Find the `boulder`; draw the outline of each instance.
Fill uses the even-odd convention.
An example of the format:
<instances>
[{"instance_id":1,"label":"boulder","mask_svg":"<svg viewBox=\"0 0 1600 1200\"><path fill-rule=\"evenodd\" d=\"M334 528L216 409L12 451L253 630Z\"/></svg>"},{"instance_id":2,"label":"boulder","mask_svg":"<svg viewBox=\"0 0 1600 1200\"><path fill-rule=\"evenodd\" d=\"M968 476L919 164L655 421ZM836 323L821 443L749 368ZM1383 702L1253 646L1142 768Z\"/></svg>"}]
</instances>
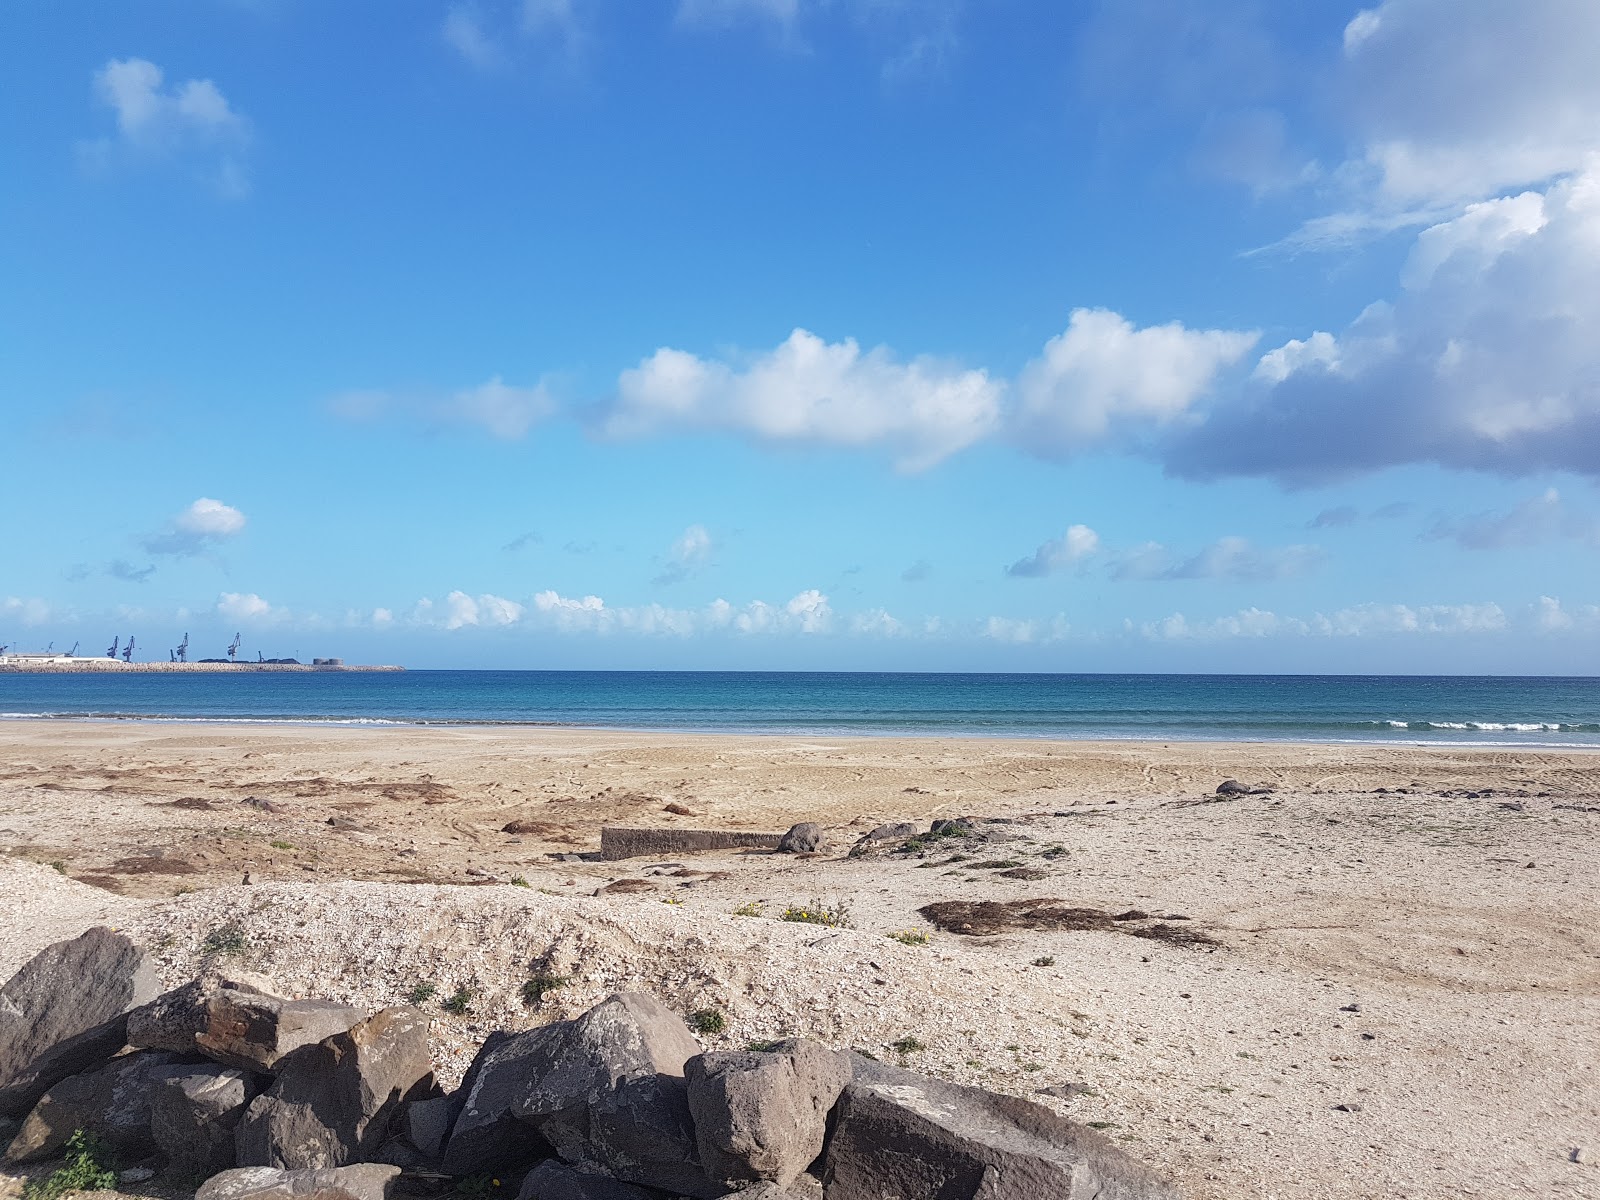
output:
<instances>
[{"instance_id":1,"label":"boulder","mask_svg":"<svg viewBox=\"0 0 1600 1200\"><path fill-rule=\"evenodd\" d=\"M150 1095L150 1134L172 1167L186 1175L208 1177L235 1165L235 1130L257 1089L251 1076L237 1069L208 1063L162 1067L154 1070Z\"/></svg>"},{"instance_id":2,"label":"boulder","mask_svg":"<svg viewBox=\"0 0 1600 1200\"><path fill-rule=\"evenodd\" d=\"M1234 779L1226 779L1219 784L1215 790L1215 794L1219 795L1232 796L1248 794L1249 789L1238 781Z\"/></svg>"},{"instance_id":3,"label":"boulder","mask_svg":"<svg viewBox=\"0 0 1600 1200\"><path fill-rule=\"evenodd\" d=\"M286 1170L262 1167L251 1167L224 1171L207 1180L196 1193L195 1200L389 1200L401 1173L400 1167L368 1163L330 1169Z\"/></svg>"},{"instance_id":4,"label":"boulder","mask_svg":"<svg viewBox=\"0 0 1600 1200\"><path fill-rule=\"evenodd\" d=\"M237 972L224 975L207 975L165 993L128 1013L127 1044L139 1048L169 1050L182 1053L195 1053L196 1036L207 1031L209 1002L222 990L271 997L274 985L266 977L246 972Z\"/></svg>"},{"instance_id":5,"label":"boulder","mask_svg":"<svg viewBox=\"0 0 1600 1200\"><path fill-rule=\"evenodd\" d=\"M569 1163L596 1163L617 1178L693 1196L716 1196L725 1191L706 1176L699 1165L683 1076L684 1064L702 1050L681 1018L644 993L618 993L572 1021L546 1027L553 1032L531 1064L535 1068L511 1107L513 1115L532 1126Z\"/></svg>"},{"instance_id":6,"label":"boulder","mask_svg":"<svg viewBox=\"0 0 1600 1200\"><path fill-rule=\"evenodd\" d=\"M1032 1200L1041 1197L1093 1197L1097 1200L1177 1200L1177 1191L1103 1137L1032 1102L945 1082L853 1055L854 1077L840 1099L822 1181L828 1200L879 1200L883 1197L938 1197L942 1200Z\"/></svg>"},{"instance_id":7,"label":"boulder","mask_svg":"<svg viewBox=\"0 0 1600 1200\"><path fill-rule=\"evenodd\" d=\"M700 1160L708 1175L732 1185L765 1180L787 1188L822 1152L828 1115L853 1073L849 1058L808 1039L789 1039L764 1052L720 1052L703 1054L689 1060L684 1069Z\"/></svg>"},{"instance_id":8,"label":"boulder","mask_svg":"<svg viewBox=\"0 0 1600 1200\"><path fill-rule=\"evenodd\" d=\"M582 1173L555 1161L547 1160L530 1171L524 1179L516 1200L653 1200L653 1194L633 1185L604 1176Z\"/></svg>"},{"instance_id":9,"label":"boulder","mask_svg":"<svg viewBox=\"0 0 1600 1200\"><path fill-rule=\"evenodd\" d=\"M348 1031L367 1015L360 1009L324 1000L283 1000L271 995L235 989L218 989L206 1002L203 1028L195 1034L194 1045L199 1052L225 1065L247 1070L272 1071L281 1059L299 1048L320 1043L333 1035Z\"/></svg>"},{"instance_id":10,"label":"boulder","mask_svg":"<svg viewBox=\"0 0 1600 1200\"><path fill-rule=\"evenodd\" d=\"M917 828L915 824L910 822L892 822L878 825L863 836L862 841L867 842L907 838L917 834Z\"/></svg>"},{"instance_id":11,"label":"boulder","mask_svg":"<svg viewBox=\"0 0 1600 1200\"><path fill-rule=\"evenodd\" d=\"M30 959L0 990L0 1116L23 1117L54 1084L103 1062L124 1047L127 1011L153 999L160 991L153 962L131 940L104 927L97 927L74 939L49 946Z\"/></svg>"},{"instance_id":12,"label":"boulder","mask_svg":"<svg viewBox=\"0 0 1600 1200\"><path fill-rule=\"evenodd\" d=\"M775 848L778 853L812 853L818 851L824 840L824 833L820 825L814 822L803 822L793 825L779 840Z\"/></svg>"},{"instance_id":13,"label":"boulder","mask_svg":"<svg viewBox=\"0 0 1600 1200\"><path fill-rule=\"evenodd\" d=\"M523 1166L554 1153L545 1141L513 1115L512 1106L527 1084L533 1065L545 1061L543 1047L567 1022L558 1023L517 1033L493 1032L485 1040L453 1098L457 1100L457 1114L450 1127L440 1167L445 1174L463 1176L484 1171L502 1172L510 1167Z\"/></svg>"},{"instance_id":14,"label":"boulder","mask_svg":"<svg viewBox=\"0 0 1600 1200\"><path fill-rule=\"evenodd\" d=\"M76 1130L83 1129L96 1135L112 1147L135 1158L153 1152L156 1147L150 1131L151 1116L150 1095L156 1071L176 1062L176 1055L161 1051L141 1051L124 1055L95 1070L72 1076L54 1085L32 1109L7 1147L5 1159L15 1163L33 1162L57 1156Z\"/></svg>"},{"instance_id":15,"label":"boulder","mask_svg":"<svg viewBox=\"0 0 1600 1200\"><path fill-rule=\"evenodd\" d=\"M823 1200L823 1188L820 1180L810 1174L803 1174L786 1187L771 1181L763 1181L741 1189L735 1194L738 1200Z\"/></svg>"},{"instance_id":16,"label":"boulder","mask_svg":"<svg viewBox=\"0 0 1600 1200\"><path fill-rule=\"evenodd\" d=\"M935 836L942 837L970 837L977 833L976 823L972 817L957 817L945 819L937 819L932 822L930 828L930 833Z\"/></svg>"},{"instance_id":17,"label":"boulder","mask_svg":"<svg viewBox=\"0 0 1600 1200\"><path fill-rule=\"evenodd\" d=\"M391 1121L405 1101L423 1097L434 1087L427 1037L428 1017L414 1007L404 1005L387 1008L351 1028L278 1060L276 1077L269 1090L251 1102L237 1128L235 1141L237 1160L243 1166L270 1166L294 1170L337 1167L371 1157L385 1141Z\"/></svg>"},{"instance_id":18,"label":"boulder","mask_svg":"<svg viewBox=\"0 0 1600 1200\"><path fill-rule=\"evenodd\" d=\"M441 1159L453 1125L461 1109L462 1095L458 1093L411 1101L403 1110L400 1128L408 1143L425 1158L431 1160Z\"/></svg>"}]
</instances>

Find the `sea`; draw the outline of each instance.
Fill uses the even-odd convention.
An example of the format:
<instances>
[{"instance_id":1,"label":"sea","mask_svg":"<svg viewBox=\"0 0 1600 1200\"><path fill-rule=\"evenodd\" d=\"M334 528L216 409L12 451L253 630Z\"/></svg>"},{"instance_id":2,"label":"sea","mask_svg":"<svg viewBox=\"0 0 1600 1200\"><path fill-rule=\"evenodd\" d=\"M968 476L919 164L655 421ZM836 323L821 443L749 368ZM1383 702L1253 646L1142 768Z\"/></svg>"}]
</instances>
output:
<instances>
[{"instance_id":1,"label":"sea","mask_svg":"<svg viewBox=\"0 0 1600 1200\"><path fill-rule=\"evenodd\" d=\"M1600 677L1370 676L511 671L412 670L401 673L0 674L0 719L424 726L540 726L629 730L804 735L1341 742L1557 748L1600 747Z\"/></svg>"}]
</instances>

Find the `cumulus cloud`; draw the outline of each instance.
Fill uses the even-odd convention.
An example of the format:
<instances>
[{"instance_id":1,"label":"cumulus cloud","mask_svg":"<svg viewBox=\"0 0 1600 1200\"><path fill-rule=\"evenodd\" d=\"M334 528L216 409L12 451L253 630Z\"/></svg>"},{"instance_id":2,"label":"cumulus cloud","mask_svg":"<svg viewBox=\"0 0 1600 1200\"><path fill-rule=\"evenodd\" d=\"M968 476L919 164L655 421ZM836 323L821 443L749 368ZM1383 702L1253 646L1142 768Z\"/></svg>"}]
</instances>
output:
<instances>
[{"instance_id":1,"label":"cumulus cloud","mask_svg":"<svg viewBox=\"0 0 1600 1200\"><path fill-rule=\"evenodd\" d=\"M497 375L481 385L456 392L444 407L445 416L483 427L498 439L513 440L523 438L533 426L553 414L557 405L543 382L531 387L516 387L508 385Z\"/></svg>"},{"instance_id":2,"label":"cumulus cloud","mask_svg":"<svg viewBox=\"0 0 1600 1200\"><path fill-rule=\"evenodd\" d=\"M1243 357L1259 338L1255 332L1187 329L1179 323L1138 328L1121 315L1105 310L1078 309L1072 313L1067 330L1047 342L1042 355L1025 366L1016 383L1015 436L1033 452L1059 458L1113 439L1136 438L1187 417L1192 407L1212 386L1220 371Z\"/></svg>"},{"instance_id":3,"label":"cumulus cloud","mask_svg":"<svg viewBox=\"0 0 1600 1200\"><path fill-rule=\"evenodd\" d=\"M195 556L215 548L243 531L247 522L245 515L238 509L210 497L201 497L171 519L164 530L143 539L142 545L149 553L179 557Z\"/></svg>"},{"instance_id":4,"label":"cumulus cloud","mask_svg":"<svg viewBox=\"0 0 1600 1200\"><path fill-rule=\"evenodd\" d=\"M1186 558L1175 558L1159 543L1148 543L1120 556L1111 569L1112 579L1127 581L1214 579L1259 582L1295 577L1311 571L1323 561L1324 553L1319 547L1300 544L1274 548L1257 547L1243 537L1226 536Z\"/></svg>"},{"instance_id":5,"label":"cumulus cloud","mask_svg":"<svg viewBox=\"0 0 1600 1200\"><path fill-rule=\"evenodd\" d=\"M1070 625L1064 616L1058 615L1048 620L1011 618L999 616L990 616L979 625L980 636L990 640L1015 645L1052 642L1064 639L1070 631Z\"/></svg>"},{"instance_id":6,"label":"cumulus cloud","mask_svg":"<svg viewBox=\"0 0 1600 1200\"><path fill-rule=\"evenodd\" d=\"M1442 518L1423 536L1429 540L1450 539L1463 548L1477 550L1531 547L1567 537L1600 547L1600 521L1567 508L1556 488L1551 488L1540 496L1523 501L1504 513L1485 512L1458 518Z\"/></svg>"},{"instance_id":7,"label":"cumulus cloud","mask_svg":"<svg viewBox=\"0 0 1600 1200\"><path fill-rule=\"evenodd\" d=\"M714 548L713 540L704 526L696 524L688 527L674 543L669 553L666 568L653 580L656 585L669 585L681 582L695 573L709 562Z\"/></svg>"},{"instance_id":8,"label":"cumulus cloud","mask_svg":"<svg viewBox=\"0 0 1600 1200\"><path fill-rule=\"evenodd\" d=\"M270 624L285 620L289 615L287 610L271 604L258 594L250 593L225 592L220 595L215 607L218 615L241 624Z\"/></svg>"},{"instance_id":9,"label":"cumulus cloud","mask_svg":"<svg viewBox=\"0 0 1600 1200\"><path fill-rule=\"evenodd\" d=\"M197 78L167 86L162 69L144 58L110 60L93 77L94 96L115 113L117 135L81 144L80 149L88 165L102 170L118 161L180 160L189 164L222 195L236 197L249 193L249 182L242 155L249 137L248 123L234 110L213 81Z\"/></svg>"},{"instance_id":10,"label":"cumulus cloud","mask_svg":"<svg viewBox=\"0 0 1600 1200\"><path fill-rule=\"evenodd\" d=\"M764 442L887 447L904 470L922 470L995 431L999 421L1002 385L980 370L969 370L926 356L901 362L884 346L864 352L853 338L832 344L801 328L775 349L732 363L670 348L661 349L621 375L615 400L603 423L607 434L622 437L686 429L729 430Z\"/></svg>"},{"instance_id":11,"label":"cumulus cloud","mask_svg":"<svg viewBox=\"0 0 1600 1200\"><path fill-rule=\"evenodd\" d=\"M1600 470L1600 348L1593 335L1600 316L1600 158L1582 172L1539 191L1480 203L1422 233L1413 248L1396 302L1372 305L1340 335L1313 334L1314 353L1290 343L1264 356L1256 378L1210 411L1202 425L1182 432L1164 451L1168 468L1181 476L1264 475L1299 484L1397 464L1421 462L1518 474L1554 469L1593 475Z\"/></svg>"},{"instance_id":12,"label":"cumulus cloud","mask_svg":"<svg viewBox=\"0 0 1600 1200\"><path fill-rule=\"evenodd\" d=\"M1041 577L1079 562L1097 552L1101 542L1095 531L1086 525L1074 524L1059 538L1049 540L1039 546L1033 555L1016 561L1006 568L1006 574L1015 577Z\"/></svg>"},{"instance_id":13,"label":"cumulus cloud","mask_svg":"<svg viewBox=\"0 0 1600 1200\"><path fill-rule=\"evenodd\" d=\"M1589 631L1600 630L1600 605L1591 604L1578 606L1572 609L1564 607L1560 598L1541 596L1534 606L1534 622L1536 629L1543 633L1565 633L1580 629Z\"/></svg>"},{"instance_id":14,"label":"cumulus cloud","mask_svg":"<svg viewBox=\"0 0 1600 1200\"><path fill-rule=\"evenodd\" d=\"M36 597L28 598L9 596L0 601L0 617L8 621L16 621L26 626L35 626L43 624L52 617L52 609L47 602Z\"/></svg>"},{"instance_id":15,"label":"cumulus cloud","mask_svg":"<svg viewBox=\"0 0 1600 1200\"><path fill-rule=\"evenodd\" d=\"M1275 637L1279 636L1353 638L1400 634L1459 635L1494 633L1507 629L1509 622L1503 609L1493 603L1411 606L1400 604L1366 604L1304 618L1287 616L1252 607L1229 616L1191 622L1182 612L1139 625L1138 632L1147 639L1169 641Z\"/></svg>"}]
</instances>

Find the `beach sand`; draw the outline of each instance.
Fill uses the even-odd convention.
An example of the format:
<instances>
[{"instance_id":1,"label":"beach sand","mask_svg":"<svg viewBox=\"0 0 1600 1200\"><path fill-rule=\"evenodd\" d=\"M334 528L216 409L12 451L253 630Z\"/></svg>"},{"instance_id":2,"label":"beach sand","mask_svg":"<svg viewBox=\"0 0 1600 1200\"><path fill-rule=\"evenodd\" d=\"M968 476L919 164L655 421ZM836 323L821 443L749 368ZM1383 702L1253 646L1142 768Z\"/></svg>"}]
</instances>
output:
<instances>
[{"instance_id":1,"label":"beach sand","mask_svg":"<svg viewBox=\"0 0 1600 1200\"><path fill-rule=\"evenodd\" d=\"M293 990L377 1004L402 1000L419 981L472 991L471 1013L437 1018L434 1041L444 1075L459 1071L484 1032L572 1014L619 986L647 987L684 1012L714 1006L729 1019L718 1048L783 1033L808 1033L944 1076L1034 1098L1100 1128L1200 1197L1600 1197L1600 1167L1571 1161L1575 1147L1600 1148L1600 753L1385 746L758 737L519 729L340 728L27 721L0 728L0 976L46 943L108 920L154 947L170 980L197 969L205 935L228 923L246 931L248 963ZM800 819L821 822L831 841L815 858L735 851L617 862L559 860L597 848L602 824L779 832ZM917 910L932 902L1031 900L1150 918L1085 929L1017 929L970 936L935 930ZM976 815L984 842L850 857L856 838L882 821ZM849 931L731 914L750 904L768 918L813 899L850 908ZM531 1010L517 996L532 969L569 974L572 982ZM1274 791L1218 802L1214 786L1229 777ZM899 945L884 933L930 930L929 945ZM1200 943L1128 935L1165 925Z\"/></svg>"}]
</instances>

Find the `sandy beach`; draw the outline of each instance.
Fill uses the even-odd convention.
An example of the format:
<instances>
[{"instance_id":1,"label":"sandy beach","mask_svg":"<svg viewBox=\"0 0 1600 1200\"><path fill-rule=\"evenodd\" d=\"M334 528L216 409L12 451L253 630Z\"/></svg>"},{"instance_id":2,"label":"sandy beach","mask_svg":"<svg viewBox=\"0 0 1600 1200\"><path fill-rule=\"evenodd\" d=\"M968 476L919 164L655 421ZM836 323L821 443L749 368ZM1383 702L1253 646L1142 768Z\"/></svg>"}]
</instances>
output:
<instances>
[{"instance_id":1,"label":"sandy beach","mask_svg":"<svg viewBox=\"0 0 1600 1200\"><path fill-rule=\"evenodd\" d=\"M1384 746L755 737L552 730L366 728L19 721L0 725L0 972L45 944L107 920L157 949L170 979L195 969L206 934L229 922L247 931L249 965L297 991L377 1003L401 999L422 979L472 989L473 1011L436 1020L438 1060L448 1077L485 1031L567 1016L620 986L645 987L685 1011L714 1005L729 1018L717 1047L791 1031L902 1058L934 1074L1038 1099L1119 1139L1199 1198L1600 1196L1600 1167L1572 1159L1600 1148L1600 753ZM603 824L779 832L801 819L822 823L830 840L816 857L725 851L666 859L593 860ZM918 911L931 903L995 901L1014 919L1030 900L1146 918L1097 927L939 929ZM859 837L882 822L978 817L979 846L849 854ZM531 963L557 966L574 981L532 1012L515 1000ZM851 929L829 930L770 918L812 899L849 909ZM1273 790L1231 800L1212 794L1225 777ZM885 933L926 930L928 945L901 945ZM1129 936L1158 924L1194 937Z\"/></svg>"}]
</instances>

